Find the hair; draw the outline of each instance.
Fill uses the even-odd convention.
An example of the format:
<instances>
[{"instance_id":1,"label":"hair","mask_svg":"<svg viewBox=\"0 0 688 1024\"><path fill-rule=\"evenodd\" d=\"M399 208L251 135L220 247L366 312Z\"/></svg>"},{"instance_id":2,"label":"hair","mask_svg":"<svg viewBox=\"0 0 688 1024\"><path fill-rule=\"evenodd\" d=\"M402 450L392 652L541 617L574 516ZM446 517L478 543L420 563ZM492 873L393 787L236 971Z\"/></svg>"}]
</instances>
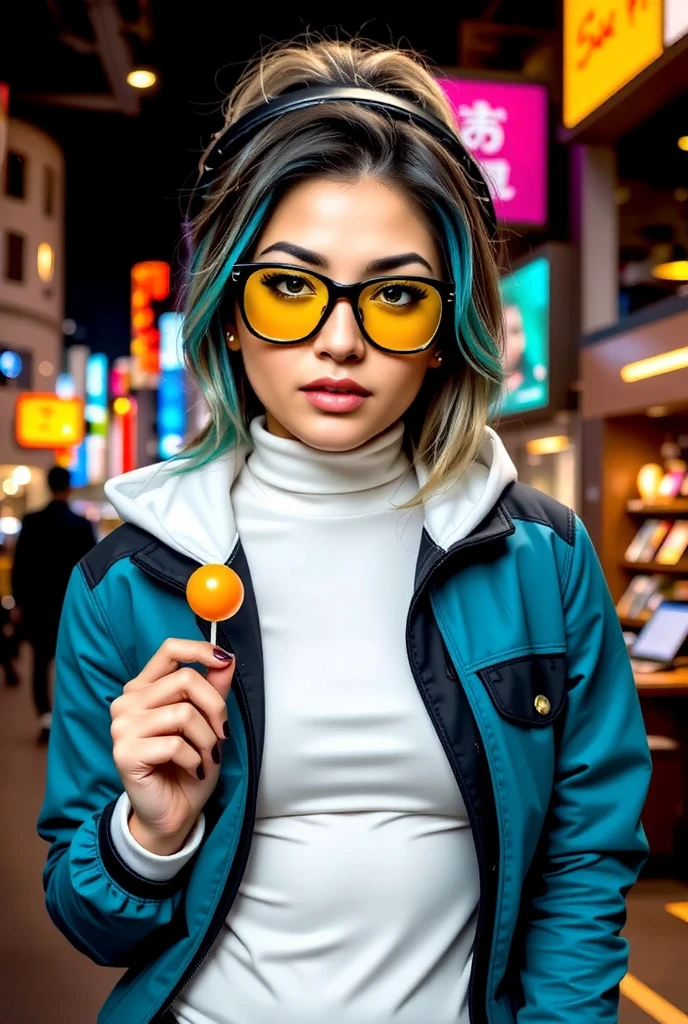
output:
<instances>
[{"instance_id":1,"label":"hair","mask_svg":"<svg viewBox=\"0 0 688 1024\"><path fill-rule=\"evenodd\" d=\"M69 470L60 466L54 466L48 471L47 480L50 491L54 494L67 492L71 486L71 476Z\"/></svg>"},{"instance_id":2,"label":"hair","mask_svg":"<svg viewBox=\"0 0 688 1024\"><path fill-rule=\"evenodd\" d=\"M428 479L410 504L417 504L454 481L477 456L489 416L503 388L503 327L495 247L478 200L458 160L423 128L353 102L332 102L284 114L256 133L228 164L210 188L202 210L187 227L192 253L184 291L183 347L186 365L208 403L210 417L205 427L178 455L184 469L200 466L247 439L250 419L263 410L245 374L240 353L231 353L224 341L222 309L226 311L233 264L248 258L263 225L282 196L297 183L314 176L355 181L367 175L402 190L421 207L437 240L456 290L454 330L440 340L444 357L442 367L427 374L421 390L404 418L416 457L428 470ZM344 42L323 40L278 45L247 69L225 103L226 126L268 100L293 89L324 85L355 85L388 92L413 101L442 120L453 133L458 134L451 107L428 65L413 53L356 40Z\"/></svg>"}]
</instances>

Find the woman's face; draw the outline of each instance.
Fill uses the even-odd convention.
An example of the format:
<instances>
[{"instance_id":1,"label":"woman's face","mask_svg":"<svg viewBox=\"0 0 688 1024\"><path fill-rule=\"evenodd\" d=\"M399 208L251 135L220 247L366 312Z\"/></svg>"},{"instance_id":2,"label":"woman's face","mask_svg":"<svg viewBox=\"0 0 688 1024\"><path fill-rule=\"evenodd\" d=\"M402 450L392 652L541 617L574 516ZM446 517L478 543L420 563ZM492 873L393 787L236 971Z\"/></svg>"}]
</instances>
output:
<instances>
[{"instance_id":1,"label":"woman's face","mask_svg":"<svg viewBox=\"0 0 688 1024\"><path fill-rule=\"evenodd\" d=\"M314 448L330 451L352 450L389 428L405 414L418 393L428 368L439 366L436 346L417 354L403 355L387 353L368 344L361 334L348 301L340 300L319 332L311 341L292 345L269 344L252 334L236 306L236 323L228 325L236 339L229 346L241 352L247 378L266 411L267 429L280 437L300 440ZM250 262L280 263L317 271L344 285L399 272L404 275L443 279L440 251L420 210L405 194L372 178L363 178L353 184L317 178L301 184L288 193L276 208L251 255ZM349 411L332 411L316 407L303 389L320 378L353 380L369 393L358 407ZM384 270L370 270L371 263L386 260Z\"/></svg>"},{"instance_id":2,"label":"woman's face","mask_svg":"<svg viewBox=\"0 0 688 1024\"><path fill-rule=\"evenodd\" d=\"M511 373L518 369L525 351L526 343L522 314L519 307L514 304L506 304L505 309L506 343L505 348L505 368L507 373Z\"/></svg>"}]
</instances>

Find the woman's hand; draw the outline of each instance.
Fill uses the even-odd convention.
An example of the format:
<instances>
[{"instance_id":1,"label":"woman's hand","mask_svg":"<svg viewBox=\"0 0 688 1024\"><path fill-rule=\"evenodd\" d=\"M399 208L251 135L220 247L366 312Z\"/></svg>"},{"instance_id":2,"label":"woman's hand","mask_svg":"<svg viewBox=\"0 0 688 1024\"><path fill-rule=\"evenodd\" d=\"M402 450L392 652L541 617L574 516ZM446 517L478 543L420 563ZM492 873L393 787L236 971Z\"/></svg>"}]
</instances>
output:
<instances>
[{"instance_id":1,"label":"woman's hand","mask_svg":"<svg viewBox=\"0 0 688 1024\"><path fill-rule=\"evenodd\" d=\"M206 642L169 639L164 642L139 675L125 685L122 694L111 703L113 751L114 761L133 809L129 824L132 835L143 847L154 853L168 855L180 850L218 781L221 744L228 734L226 701L234 674L235 662L232 656ZM198 663L208 667L207 678L190 667L179 667L186 663Z\"/></svg>"}]
</instances>

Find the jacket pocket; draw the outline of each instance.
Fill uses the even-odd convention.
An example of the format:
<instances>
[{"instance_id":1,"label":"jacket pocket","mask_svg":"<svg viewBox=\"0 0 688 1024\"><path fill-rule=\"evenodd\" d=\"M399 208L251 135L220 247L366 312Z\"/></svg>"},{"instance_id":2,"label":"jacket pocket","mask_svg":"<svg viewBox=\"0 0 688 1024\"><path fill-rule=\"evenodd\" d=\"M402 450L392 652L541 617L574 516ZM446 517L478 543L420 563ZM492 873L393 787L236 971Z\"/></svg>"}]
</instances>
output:
<instances>
[{"instance_id":1,"label":"jacket pocket","mask_svg":"<svg viewBox=\"0 0 688 1024\"><path fill-rule=\"evenodd\" d=\"M564 711L567 695L567 662L564 654L535 654L513 659L482 669L478 673L497 709L503 717L523 727L534 728L548 726Z\"/></svg>"}]
</instances>

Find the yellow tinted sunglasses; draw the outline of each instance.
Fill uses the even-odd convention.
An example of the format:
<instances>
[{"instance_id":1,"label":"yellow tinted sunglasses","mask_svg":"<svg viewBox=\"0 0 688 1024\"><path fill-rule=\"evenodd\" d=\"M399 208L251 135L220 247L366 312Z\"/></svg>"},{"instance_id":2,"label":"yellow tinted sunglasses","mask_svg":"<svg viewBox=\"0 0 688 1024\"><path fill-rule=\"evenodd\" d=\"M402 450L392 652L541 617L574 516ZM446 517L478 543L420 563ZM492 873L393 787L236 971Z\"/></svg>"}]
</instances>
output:
<instances>
[{"instance_id":1,"label":"yellow tinted sunglasses","mask_svg":"<svg viewBox=\"0 0 688 1024\"><path fill-rule=\"evenodd\" d=\"M242 317L253 334L265 341L278 344L296 344L310 340L320 331L340 298L349 301L362 336L374 347L391 353L410 354L425 350L433 343L442 322L445 309L454 303L455 289L453 284L421 277L399 275L376 278L349 285L342 285L316 272L285 264L255 263L235 265L231 276Z\"/></svg>"}]
</instances>

